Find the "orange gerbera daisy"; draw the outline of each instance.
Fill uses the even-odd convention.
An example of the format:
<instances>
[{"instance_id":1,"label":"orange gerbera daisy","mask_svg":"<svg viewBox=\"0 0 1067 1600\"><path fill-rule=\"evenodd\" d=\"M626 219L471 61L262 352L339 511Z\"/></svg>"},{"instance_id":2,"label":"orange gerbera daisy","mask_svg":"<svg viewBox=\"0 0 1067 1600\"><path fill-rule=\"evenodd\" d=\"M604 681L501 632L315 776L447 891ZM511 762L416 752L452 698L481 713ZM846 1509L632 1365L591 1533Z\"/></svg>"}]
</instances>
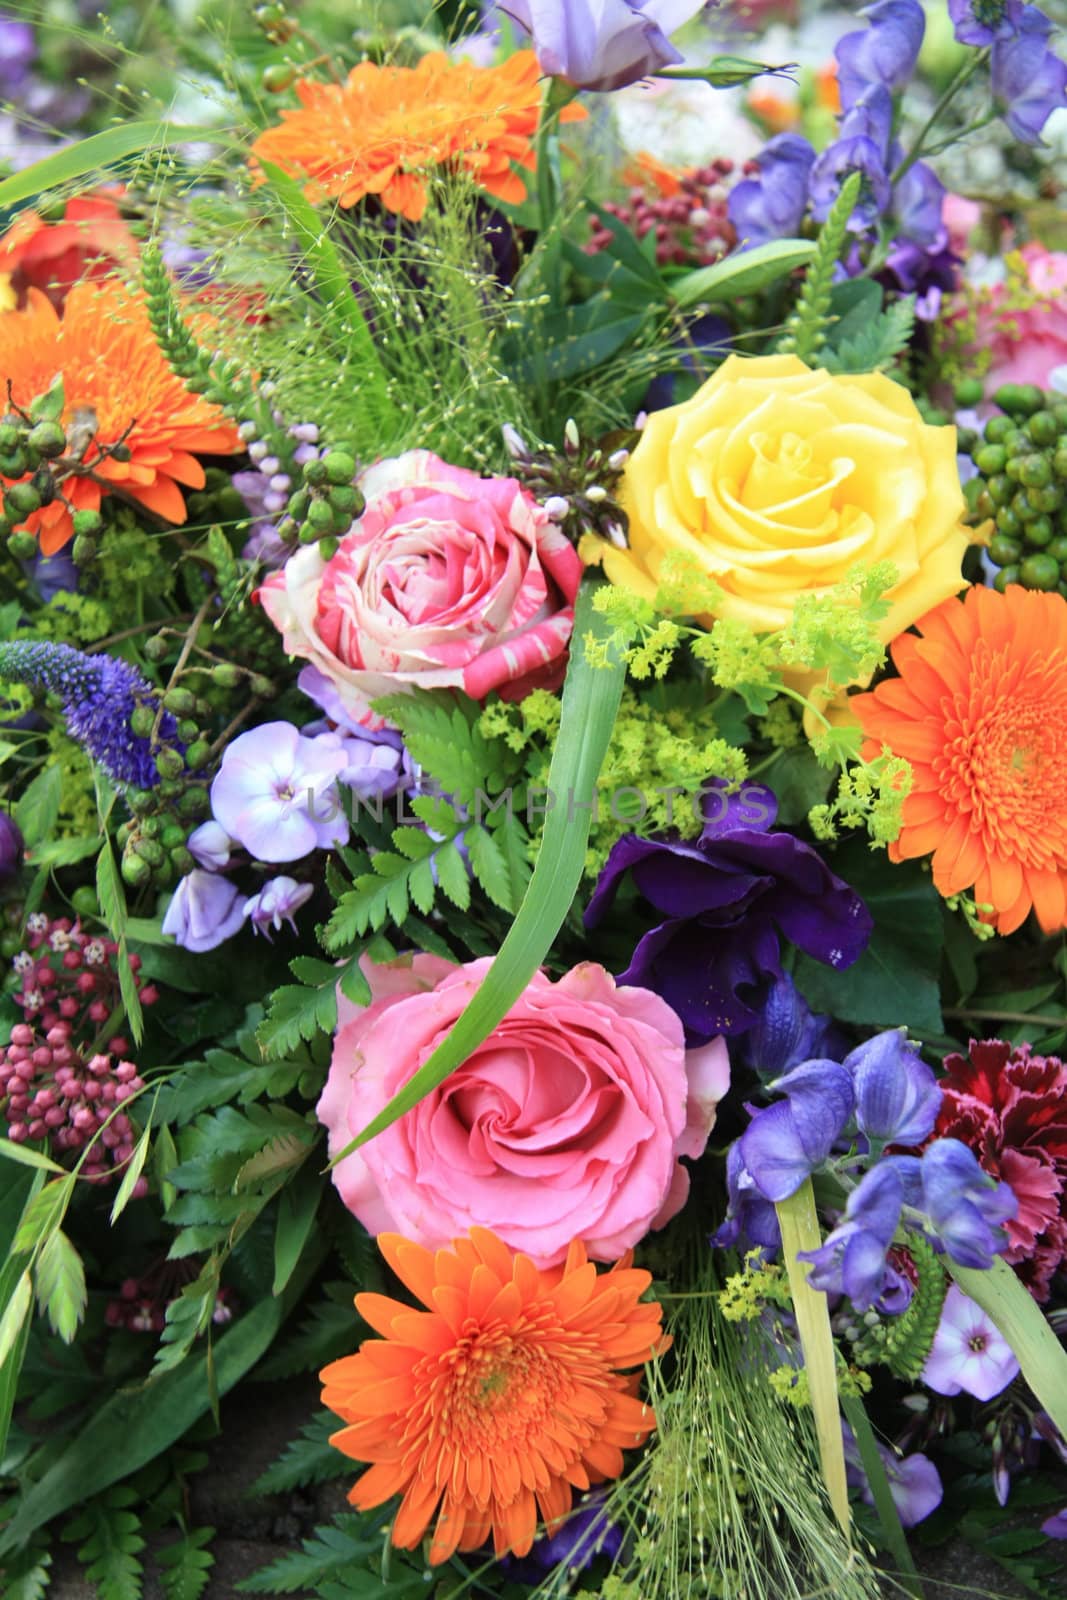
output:
<instances>
[{"instance_id":1,"label":"orange gerbera daisy","mask_svg":"<svg viewBox=\"0 0 1067 1600\"><path fill-rule=\"evenodd\" d=\"M102 192L69 199L62 220L49 222L33 211L22 212L0 240L0 274L9 275L18 301L23 303L30 287L44 290L55 306L60 309L72 285L81 280L98 280L113 274L118 266L135 267L138 257L138 245L122 216L114 195Z\"/></svg>"},{"instance_id":2,"label":"orange gerbera daisy","mask_svg":"<svg viewBox=\"0 0 1067 1600\"><path fill-rule=\"evenodd\" d=\"M366 60L353 68L343 85L301 79L295 86L302 107L282 112L282 123L263 132L252 145L252 155L308 180L305 193L312 202L334 199L349 208L368 195L377 195L386 208L416 222L422 217L428 199L423 174L434 165L447 164L466 170L481 187L500 200L517 203L526 196L525 184L510 166L513 161L531 169L535 163L531 139L537 128L541 96L537 58L532 51L519 51L495 67L482 67L435 52L422 57L414 68L382 66ZM563 120L585 117L584 109L572 105L564 109Z\"/></svg>"},{"instance_id":3,"label":"orange gerbera daisy","mask_svg":"<svg viewBox=\"0 0 1067 1600\"><path fill-rule=\"evenodd\" d=\"M616 1370L642 1364L670 1343L661 1332L661 1306L638 1300L651 1281L649 1273L631 1268L629 1254L601 1277L576 1241L562 1266L543 1272L487 1230L478 1228L446 1250L434 1252L392 1233L378 1236L379 1247L394 1272L428 1310L421 1312L378 1294L357 1295L357 1311L384 1339L365 1341L356 1355L335 1362L323 1371L323 1402L348 1424L330 1440L348 1456L373 1463L348 1495L361 1511L403 1494L391 1533L397 1548L415 1548L436 1516L429 1560L436 1565L458 1550L475 1551L492 1534L497 1555L529 1552L539 1517L554 1526L571 1511L572 1491L615 1477L623 1470L622 1450L643 1444L655 1427L654 1413L633 1394L637 1382Z\"/></svg>"},{"instance_id":4,"label":"orange gerbera daisy","mask_svg":"<svg viewBox=\"0 0 1067 1600\"><path fill-rule=\"evenodd\" d=\"M26 309L0 314L0 396L6 396L8 381L15 404L25 408L61 374L65 399L63 418L72 446L65 460L77 455L80 464L62 479L60 496L28 517L20 526L38 535L43 554L53 554L73 536L72 510L98 509L104 494L113 488L169 522L182 523L187 513L179 485L202 488L206 474L191 452L232 453L244 449L220 407L189 391L170 369L156 344L142 300L115 280L75 285L69 294L62 320L41 290L30 289ZM120 461L106 451L121 441L130 457Z\"/></svg>"},{"instance_id":5,"label":"orange gerbera daisy","mask_svg":"<svg viewBox=\"0 0 1067 1600\"><path fill-rule=\"evenodd\" d=\"M974 585L961 603L952 597L916 624L919 635L902 634L890 648L899 676L849 701L870 740L863 753L876 754L883 745L912 764L915 782L903 806L903 828L890 853L894 861L932 854L933 877L938 890L947 897L972 888L977 905L994 908L983 915L1004 935L1019 927L1033 907L1046 933L1067 925L1067 602L1059 596L1008 586L1003 594Z\"/></svg>"}]
</instances>

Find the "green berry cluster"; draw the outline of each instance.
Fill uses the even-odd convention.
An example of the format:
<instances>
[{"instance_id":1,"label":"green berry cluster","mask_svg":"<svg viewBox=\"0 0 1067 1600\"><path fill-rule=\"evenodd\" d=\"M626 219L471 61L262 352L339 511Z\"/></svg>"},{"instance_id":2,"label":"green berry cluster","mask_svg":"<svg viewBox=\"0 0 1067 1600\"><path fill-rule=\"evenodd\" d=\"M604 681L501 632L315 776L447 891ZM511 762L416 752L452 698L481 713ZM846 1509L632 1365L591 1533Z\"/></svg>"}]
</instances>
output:
<instances>
[{"instance_id":1,"label":"green berry cluster","mask_svg":"<svg viewBox=\"0 0 1067 1600\"><path fill-rule=\"evenodd\" d=\"M1003 413L987 420L981 441L976 443L972 456L982 478L974 507L977 516L994 520L995 530L989 545L989 556L1000 569L993 585L1001 592L1010 584L1067 595L1067 402L1032 385L1005 385L992 397Z\"/></svg>"},{"instance_id":2,"label":"green berry cluster","mask_svg":"<svg viewBox=\"0 0 1067 1600\"><path fill-rule=\"evenodd\" d=\"M37 551L37 539L20 524L61 497L63 481L81 469L77 440L71 438L60 419L62 400L60 392L58 407L48 395L35 400L28 413L16 409L0 417L0 538L6 539L11 553L18 560L30 559ZM86 510L73 513L75 536L74 559L80 562L91 556L102 521L99 512ZM117 459L129 459L128 447L118 443L108 452Z\"/></svg>"},{"instance_id":3,"label":"green berry cluster","mask_svg":"<svg viewBox=\"0 0 1067 1600\"><path fill-rule=\"evenodd\" d=\"M303 483L289 498L286 514L278 524L278 534L285 541L297 536L303 544L319 543L321 552L327 559L336 551L338 536L346 532L353 520L361 515L365 504L364 497L353 482L358 469L354 453L346 447L342 446L330 449L315 459L306 462L301 469Z\"/></svg>"}]
</instances>

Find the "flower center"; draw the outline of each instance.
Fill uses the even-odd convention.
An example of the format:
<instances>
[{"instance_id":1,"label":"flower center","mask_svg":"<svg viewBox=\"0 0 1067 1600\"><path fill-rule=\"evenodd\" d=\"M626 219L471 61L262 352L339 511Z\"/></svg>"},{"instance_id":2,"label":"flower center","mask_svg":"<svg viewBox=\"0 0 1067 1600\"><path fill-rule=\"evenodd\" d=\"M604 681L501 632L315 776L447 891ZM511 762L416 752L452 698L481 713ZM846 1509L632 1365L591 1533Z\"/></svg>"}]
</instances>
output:
<instances>
[{"instance_id":1,"label":"flower center","mask_svg":"<svg viewBox=\"0 0 1067 1600\"><path fill-rule=\"evenodd\" d=\"M988 28L995 28L1001 20L1005 9L1005 0L972 0L972 12L977 22Z\"/></svg>"},{"instance_id":2,"label":"flower center","mask_svg":"<svg viewBox=\"0 0 1067 1600\"><path fill-rule=\"evenodd\" d=\"M987 1345L987 1337L983 1334L973 1334L968 1341L968 1348L976 1354L981 1354L985 1352Z\"/></svg>"}]
</instances>

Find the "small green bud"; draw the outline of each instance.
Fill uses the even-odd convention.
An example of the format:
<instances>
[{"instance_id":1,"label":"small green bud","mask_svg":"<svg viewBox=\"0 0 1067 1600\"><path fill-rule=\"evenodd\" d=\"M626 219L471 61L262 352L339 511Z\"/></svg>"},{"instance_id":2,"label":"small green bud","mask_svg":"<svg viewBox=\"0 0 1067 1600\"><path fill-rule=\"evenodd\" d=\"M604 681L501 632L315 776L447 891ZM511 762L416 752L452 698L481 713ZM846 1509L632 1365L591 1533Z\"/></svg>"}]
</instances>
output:
<instances>
[{"instance_id":1,"label":"small green bud","mask_svg":"<svg viewBox=\"0 0 1067 1600\"><path fill-rule=\"evenodd\" d=\"M20 447L9 451L0 451L0 476L12 479L19 479L27 469L28 461L25 453Z\"/></svg>"},{"instance_id":2,"label":"small green bud","mask_svg":"<svg viewBox=\"0 0 1067 1600\"><path fill-rule=\"evenodd\" d=\"M171 712L182 715L186 715L194 709L196 702L196 697L190 690L176 687L166 691L163 697L163 704Z\"/></svg>"},{"instance_id":3,"label":"small green bud","mask_svg":"<svg viewBox=\"0 0 1067 1600\"><path fill-rule=\"evenodd\" d=\"M131 852L123 855L121 866L122 877L126 883L133 887L142 887L147 884L152 875L152 869L149 863L139 855Z\"/></svg>"},{"instance_id":4,"label":"small green bud","mask_svg":"<svg viewBox=\"0 0 1067 1600\"><path fill-rule=\"evenodd\" d=\"M164 825L161 816L157 814L145 816L140 825L140 833L144 838L155 839L160 835Z\"/></svg>"},{"instance_id":5,"label":"small green bud","mask_svg":"<svg viewBox=\"0 0 1067 1600\"><path fill-rule=\"evenodd\" d=\"M1062 480L1067 478L1067 445L1061 444L1056 450L1052 458L1052 469L1055 476Z\"/></svg>"},{"instance_id":6,"label":"small green bud","mask_svg":"<svg viewBox=\"0 0 1067 1600\"><path fill-rule=\"evenodd\" d=\"M149 661L157 663L163 660L169 652L170 646L168 640L162 635L154 635L147 639L143 647L145 656Z\"/></svg>"},{"instance_id":7,"label":"small green bud","mask_svg":"<svg viewBox=\"0 0 1067 1600\"><path fill-rule=\"evenodd\" d=\"M131 788L126 791L125 798L130 811L136 816L144 815L155 809L155 796L151 791L135 788Z\"/></svg>"},{"instance_id":8,"label":"small green bud","mask_svg":"<svg viewBox=\"0 0 1067 1600\"><path fill-rule=\"evenodd\" d=\"M340 450L331 450L322 458L321 465L323 469L325 481L336 486L350 486L357 470L357 464L353 456L346 451ZM309 480L315 482L322 481L316 478Z\"/></svg>"},{"instance_id":9,"label":"small green bud","mask_svg":"<svg viewBox=\"0 0 1067 1600\"><path fill-rule=\"evenodd\" d=\"M1028 588L1044 591L1054 590L1059 582L1059 564L1047 552L1029 556L1022 564L1020 570L1020 581Z\"/></svg>"},{"instance_id":10,"label":"small green bud","mask_svg":"<svg viewBox=\"0 0 1067 1600\"><path fill-rule=\"evenodd\" d=\"M0 422L0 453L9 453L18 447L22 434L21 427L15 422L6 419Z\"/></svg>"},{"instance_id":11,"label":"small green bud","mask_svg":"<svg viewBox=\"0 0 1067 1600\"><path fill-rule=\"evenodd\" d=\"M311 504L311 496L309 490L305 488L299 488L291 495L288 504L288 513L298 523L303 521Z\"/></svg>"},{"instance_id":12,"label":"small green bud","mask_svg":"<svg viewBox=\"0 0 1067 1600\"><path fill-rule=\"evenodd\" d=\"M37 541L34 535L24 530L12 534L8 541L7 547L12 556L17 560L21 561L30 559L37 553L38 547Z\"/></svg>"},{"instance_id":13,"label":"small green bud","mask_svg":"<svg viewBox=\"0 0 1067 1600\"><path fill-rule=\"evenodd\" d=\"M298 71L295 65L287 62L273 64L265 68L261 76L261 87L267 93L273 94L283 92L290 88L298 75Z\"/></svg>"},{"instance_id":14,"label":"small green bud","mask_svg":"<svg viewBox=\"0 0 1067 1600\"><path fill-rule=\"evenodd\" d=\"M1042 514L1029 520L1024 526L1024 538L1029 547L1042 548L1048 545L1052 539L1054 531L1051 519L1046 515Z\"/></svg>"},{"instance_id":15,"label":"small green bud","mask_svg":"<svg viewBox=\"0 0 1067 1600\"><path fill-rule=\"evenodd\" d=\"M334 512L326 500L317 500L312 502L307 515L307 524L319 534L328 534L336 530L336 520Z\"/></svg>"},{"instance_id":16,"label":"small green bud","mask_svg":"<svg viewBox=\"0 0 1067 1600\"><path fill-rule=\"evenodd\" d=\"M991 540L989 546L989 557L997 566L1002 567L1020 560L1022 552L1022 546L1018 540L1012 539L998 533Z\"/></svg>"},{"instance_id":17,"label":"small green bud","mask_svg":"<svg viewBox=\"0 0 1067 1600\"><path fill-rule=\"evenodd\" d=\"M276 691L276 687L272 680L262 674L255 674L251 677L250 684L251 692L258 698L268 698L274 695Z\"/></svg>"},{"instance_id":18,"label":"small green bud","mask_svg":"<svg viewBox=\"0 0 1067 1600\"><path fill-rule=\"evenodd\" d=\"M149 737L155 725L156 714L153 707L143 703L136 706L130 716L130 729L137 737Z\"/></svg>"},{"instance_id":19,"label":"small green bud","mask_svg":"<svg viewBox=\"0 0 1067 1600\"><path fill-rule=\"evenodd\" d=\"M223 687L228 688L236 687L240 680L241 675L239 669L233 664L226 662L222 662L212 666L211 675L213 681Z\"/></svg>"},{"instance_id":20,"label":"small green bud","mask_svg":"<svg viewBox=\"0 0 1067 1600\"><path fill-rule=\"evenodd\" d=\"M1047 548L1047 553L1062 565L1067 562L1067 534L1062 534L1052 539Z\"/></svg>"},{"instance_id":21,"label":"small green bud","mask_svg":"<svg viewBox=\"0 0 1067 1600\"><path fill-rule=\"evenodd\" d=\"M132 842L131 848L134 853L152 866L158 866L164 858L164 852L160 843L155 839L146 836L143 834Z\"/></svg>"},{"instance_id":22,"label":"small green bud","mask_svg":"<svg viewBox=\"0 0 1067 1600\"><path fill-rule=\"evenodd\" d=\"M1009 504L1015 487L1005 473L998 473L987 480L986 489L995 507L1000 507Z\"/></svg>"},{"instance_id":23,"label":"small green bud","mask_svg":"<svg viewBox=\"0 0 1067 1600\"><path fill-rule=\"evenodd\" d=\"M346 485L333 487L329 490L328 499L335 512L344 517L354 518L360 515L364 509L365 501L363 495L353 486Z\"/></svg>"},{"instance_id":24,"label":"small green bud","mask_svg":"<svg viewBox=\"0 0 1067 1600\"><path fill-rule=\"evenodd\" d=\"M336 553L339 547L339 540L334 535L329 535L319 540L318 547L320 556L325 560L330 560Z\"/></svg>"},{"instance_id":25,"label":"small green bud","mask_svg":"<svg viewBox=\"0 0 1067 1600\"><path fill-rule=\"evenodd\" d=\"M327 470L324 460L316 458L305 463L302 468L302 476L305 483L314 486L321 486L327 482Z\"/></svg>"},{"instance_id":26,"label":"small green bud","mask_svg":"<svg viewBox=\"0 0 1067 1600\"><path fill-rule=\"evenodd\" d=\"M21 482L12 485L4 491L4 504L8 513L20 518L31 515L41 507L41 496L31 483Z\"/></svg>"},{"instance_id":27,"label":"small green bud","mask_svg":"<svg viewBox=\"0 0 1067 1600\"><path fill-rule=\"evenodd\" d=\"M984 430L984 437L988 443L1002 443L1007 435L1014 428L1014 423L1010 417L1001 415L990 417L986 423Z\"/></svg>"},{"instance_id":28,"label":"small green bud","mask_svg":"<svg viewBox=\"0 0 1067 1600\"><path fill-rule=\"evenodd\" d=\"M1012 564L1001 569L994 578L993 588L998 592L1003 593L1008 586L1019 582L1019 566Z\"/></svg>"},{"instance_id":29,"label":"small green bud","mask_svg":"<svg viewBox=\"0 0 1067 1600\"><path fill-rule=\"evenodd\" d=\"M89 509L75 511L72 516L72 524L75 535L79 536L96 537L103 528L103 518L100 511Z\"/></svg>"},{"instance_id":30,"label":"small green bud","mask_svg":"<svg viewBox=\"0 0 1067 1600\"><path fill-rule=\"evenodd\" d=\"M188 786L177 801L177 810L182 817L195 817L208 810L209 800L209 793L205 786L198 784Z\"/></svg>"},{"instance_id":31,"label":"small green bud","mask_svg":"<svg viewBox=\"0 0 1067 1600\"><path fill-rule=\"evenodd\" d=\"M1048 457L1041 453L1033 453L1022 458L1020 466L1020 481L1026 488L1043 488L1050 484L1052 476L1052 468Z\"/></svg>"},{"instance_id":32,"label":"small green bud","mask_svg":"<svg viewBox=\"0 0 1067 1600\"><path fill-rule=\"evenodd\" d=\"M200 739L189 745L185 753L185 767L190 770L198 770L204 766L210 755L210 745L207 740Z\"/></svg>"},{"instance_id":33,"label":"small green bud","mask_svg":"<svg viewBox=\"0 0 1067 1600\"><path fill-rule=\"evenodd\" d=\"M81 568L90 566L97 556L97 545L95 540L84 535L77 535L73 542L71 554L75 565Z\"/></svg>"},{"instance_id":34,"label":"small green bud","mask_svg":"<svg viewBox=\"0 0 1067 1600\"><path fill-rule=\"evenodd\" d=\"M49 460L57 458L63 454L67 443L65 430L59 423L52 421L43 421L36 424L27 435L26 443L29 449L39 456Z\"/></svg>"},{"instance_id":35,"label":"small green bud","mask_svg":"<svg viewBox=\"0 0 1067 1600\"><path fill-rule=\"evenodd\" d=\"M991 445L987 444L977 451L974 457L975 464L980 472L987 478L1003 472L1007 459L1007 455L1002 445Z\"/></svg>"},{"instance_id":36,"label":"small green bud","mask_svg":"<svg viewBox=\"0 0 1067 1600\"><path fill-rule=\"evenodd\" d=\"M116 461L122 463L129 462L132 456L132 450L128 445L121 443L117 443L110 448L109 454Z\"/></svg>"},{"instance_id":37,"label":"small green bud","mask_svg":"<svg viewBox=\"0 0 1067 1600\"><path fill-rule=\"evenodd\" d=\"M155 758L155 767L161 778L168 779L177 779L184 770L184 762L182 757L176 750L165 748L158 752Z\"/></svg>"},{"instance_id":38,"label":"small green bud","mask_svg":"<svg viewBox=\"0 0 1067 1600\"><path fill-rule=\"evenodd\" d=\"M187 837L186 829L176 821L172 821L164 826L159 836L160 842L166 850L170 851L185 845Z\"/></svg>"},{"instance_id":39,"label":"small green bud","mask_svg":"<svg viewBox=\"0 0 1067 1600\"><path fill-rule=\"evenodd\" d=\"M178 737L184 743L189 744L198 738L200 731L198 722L192 719L187 718L179 720L177 727Z\"/></svg>"},{"instance_id":40,"label":"small green bud","mask_svg":"<svg viewBox=\"0 0 1067 1600\"><path fill-rule=\"evenodd\" d=\"M1059 434L1059 429L1055 415L1051 410L1043 409L1034 413L1029 419L1026 430L1034 444L1040 447L1049 447L1055 444Z\"/></svg>"},{"instance_id":41,"label":"small green bud","mask_svg":"<svg viewBox=\"0 0 1067 1600\"><path fill-rule=\"evenodd\" d=\"M116 841L120 848L124 848L127 843L134 833L134 824L131 822L125 822L118 829L116 835Z\"/></svg>"},{"instance_id":42,"label":"small green bud","mask_svg":"<svg viewBox=\"0 0 1067 1600\"><path fill-rule=\"evenodd\" d=\"M72 906L79 916L94 917L98 915L100 908L96 891L91 885L81 885L74 890L71 897Z\"/></svg>"},{"instance_id":43,"label":"small green bud","mask_svg":"<svg viewBox=\"0 0 1067 1600\"><path fill-rule=\"evenodd\" d=\"M170 862L178 874L185 875L194 870L197 864L194 857L187 847L182 845L172 848L169 854Z\"/></svg>"},{"instance_id":44,"label":"small green bud","mask_svg":"<svg viewBox=\"0 0 1067 1600\"><path fill-rule=\"evenodd\" d=\"M973 378L967 378L962 380L956 385L954 393L955 404L961 408L972 408L980 404L983 398L983 384L981 379Z\"/></svg>"},{"instance_id":45,"label":"small green bud","mask_svg":"<svg viewBox=\"0 0 1067 1600\"><path fill-rule=\"evenodd\" d=\"M176 800L184 791L184 783L178 779L164 779L158 786L158 794L163 798L169 801Z\"/></svg>"}]
</instances>

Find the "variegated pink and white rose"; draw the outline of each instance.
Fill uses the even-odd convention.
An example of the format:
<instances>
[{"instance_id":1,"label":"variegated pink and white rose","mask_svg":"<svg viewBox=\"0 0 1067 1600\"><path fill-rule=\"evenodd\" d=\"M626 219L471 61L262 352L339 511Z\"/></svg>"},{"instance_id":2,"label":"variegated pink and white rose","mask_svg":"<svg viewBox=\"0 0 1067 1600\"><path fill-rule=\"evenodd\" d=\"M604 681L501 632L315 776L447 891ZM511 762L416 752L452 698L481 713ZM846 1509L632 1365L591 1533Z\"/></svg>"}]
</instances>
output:
<instances>
[{"instance_id":1,"label":"variegated pink and white rose","mask_svg":"<svg viewBox=\"0 0 1067 1600\"><path fill-rule=\"evenodd\" d=\"M495 690L508 699L520 699L534 688L555 688L562 680L582 565L571 544L514 478L486 478L444 462L429 451L416 450L370 467L359 481L367 506L328 561L314 544L300 549L257 592L288 653L307 660L331 685L347 718L371 729L383 725L370 706L376 698L417 688L457 687L478 701Z\"/></svg>"}]
</instances>

